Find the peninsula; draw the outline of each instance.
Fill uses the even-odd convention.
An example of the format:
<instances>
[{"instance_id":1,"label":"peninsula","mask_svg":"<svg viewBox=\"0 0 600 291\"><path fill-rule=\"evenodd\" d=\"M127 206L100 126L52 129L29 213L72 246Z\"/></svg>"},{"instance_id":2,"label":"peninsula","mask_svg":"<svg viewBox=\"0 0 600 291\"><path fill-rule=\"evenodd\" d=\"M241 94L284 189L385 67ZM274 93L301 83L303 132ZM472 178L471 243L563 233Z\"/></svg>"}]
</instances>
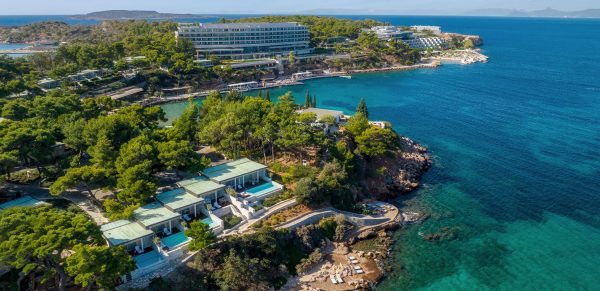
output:
<instances>
[{"instance_id":1,"label":"peninsula","mask_svg":"<svg viewBox=\"0 0 600 291\"><path fill-rule=\"evenodd\" d=\"M316 94L271 96L270 87L298 84L305 80L322 77L347 77L360 72L425 68L434 68L446 59L485 61L474 48L483 44L481 37L442 32L441 27L416 25L404 28L372 20L354 20L309 16L268 16L257 18L222 20L217 23L183 23L134 20L102 22L98 25L76 27L60 23L44 23L11 29L6 40L25 39L31 41L62 42L54 49L20 58L0 57L3 72L0 76L0 164L3 172L0 220L0 260L16 289L123 288L227 289L316 288L335 290L372 287L385 275L391 238L389 232L421 217L416 213L404 213L389 201L416 188L431 162L426 149L394 130L389 121L373 119L363 98L351 114L319 107ZM176 120L164 127L165 112L152 104L189 98L189 105ZM58 233L59 246L47 238L49 232ZM192 98L205 96L200 106Z\"/></svg>"}]
</instances>

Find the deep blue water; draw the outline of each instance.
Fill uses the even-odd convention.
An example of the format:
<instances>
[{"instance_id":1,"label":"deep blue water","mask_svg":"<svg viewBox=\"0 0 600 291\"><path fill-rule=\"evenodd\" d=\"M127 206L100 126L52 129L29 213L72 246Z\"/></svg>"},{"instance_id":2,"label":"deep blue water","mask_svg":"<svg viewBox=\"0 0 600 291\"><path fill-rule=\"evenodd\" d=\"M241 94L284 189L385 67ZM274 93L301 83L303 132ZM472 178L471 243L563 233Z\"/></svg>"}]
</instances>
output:
<instances>
[{"instance_id":1,"label":"deep blue water","mask_svg":"<svg viewBox=\"0 0 600 291\"><path fill-rule=\"evenodd\" d=\"M326 79L309 82L305 85L272 90L271 96L291 90L301 103L306 90L317 96L319 106L352 113L361 96L366 99L372 119L390 120L397 131L427 146L435 160L433 168L425 175L422 188L400 201L406 208L425 212L431 215L427 221L398 233L394 261L395 270L378 289L481 290L491 289L514 290L598 290L600 282L600 20L439 17L375 17L396 24L418 24L441 25L445 31L478 34L485 39L484 52L491 58L489 63L464 66L447 64L438 69L428 69L406 72L355 75L352 80ZM431 242L422 239L423 235L436 232L450 232L454 238ZM168 104L163 107L172 117L182 110L183 104Z\"/></svg>"}]
</instances>

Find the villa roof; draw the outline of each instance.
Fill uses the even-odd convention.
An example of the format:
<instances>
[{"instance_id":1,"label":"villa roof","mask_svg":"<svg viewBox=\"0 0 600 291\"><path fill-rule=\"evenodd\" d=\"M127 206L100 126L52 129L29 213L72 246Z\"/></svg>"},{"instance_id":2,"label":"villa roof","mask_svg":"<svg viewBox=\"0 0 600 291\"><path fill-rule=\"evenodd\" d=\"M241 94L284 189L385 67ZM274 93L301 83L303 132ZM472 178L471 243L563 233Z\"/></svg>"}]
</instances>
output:
<instances>
[{"instance_id":1,"label":"villa roof","mask_svg":"<svg viewBox=\"0 0 600 291\"><path fill-rule=\"evenodd\" d=\"M147 227L167 221L175 219L179 217L179 214L172 211L163 206L157 202L156 202L142 206L134 211L134 215L135 219L143 225Z\"/></svg>"},{"instance_id":2,"label":"villa roof","mask_svg":"<svg viewBox=\"0 0 600 291\"><path fill-rule=\"evenodd\" d=\"M208 193L212 193L225 187L225 185L220 184L201 176L181 181L176 184L193 194L199 196Z\"/></svg>"},{"instance_id":3,"label":"villa roof","mask_svg":"<svg viewBox=\"0 0 600 291\"><path fill-rule=\"evenodd\" d=\"M48 203L38 200L29 196L25 196L0 204L0 210L4 210L15 207L32 207L37 206L48 205Z\"/></svg>"},{"instance_id":4,"label":"villa roof","mask_svg":"<svg viewBox=\"0 0 600 291\"><path fill-rule=\"evenodd\" d=\"M101 225L100 228L104 236L109 242L112 246L116 246L154 234L151 230L146 229L138 223L127 220L119 220L107 224Z\"/></svg>"},{"instance_id":5,"label":"villa roof","mask_svg":"<svg viewBox=\"0 0 600 291\"><path fill-rule=\"evenodd\" d=\"M208 168L203 171L203 174L212 180L219 182L227 181L228 180L245 175L267 168L266 166L248 159L247 158L243 158L234 161L219 165Z\"/></svg>"},{"instance_id":6,"label":"villa roof","mask_svg":"<svg viewBox=\"0 0 600 291\"><path fill-rule=\"evenodd\" d=\"M175 211L182 208L192 206L195 204L202 203L205 199L194 196L188 193L182 188L177 188L177 189L161 193L155 197L166 207L175 210Z\"/></svg>"},{"instance_id":7,"label":"villa roof","mask_svg":"<svg viewBox=\"0 0 600 291\"><path fill-rule=\"evenodd\" d=\"M307 109L303 109L296 111L299 113L306 113L308 112L316 114L317 120L323 119L322 118L327 115L330 115L334 117L339 117L344 115L343 111L325 109L317 108L305 108Z\"/></svg>"}]
</instances>

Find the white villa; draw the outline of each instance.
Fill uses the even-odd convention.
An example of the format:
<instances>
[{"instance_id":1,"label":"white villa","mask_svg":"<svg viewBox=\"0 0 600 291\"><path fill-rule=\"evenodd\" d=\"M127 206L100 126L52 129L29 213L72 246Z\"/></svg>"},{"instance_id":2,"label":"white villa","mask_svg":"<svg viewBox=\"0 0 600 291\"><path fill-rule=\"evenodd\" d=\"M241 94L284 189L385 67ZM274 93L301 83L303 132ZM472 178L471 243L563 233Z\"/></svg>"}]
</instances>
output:
<instances>
[{"instance_id":1,"label":"white villa","mask_svg":"<svg viewBox=\"0 0 600 291\"><path fill-rule=\"evenodd\" d=\"M102 225L101 230L109 246L124 246L129 254L133 256L138 268L132 273L125 276L124 281L128 281L153 271L167 262L180 258L191 239L185 235L185 230L191 221L199 220L208 225L213 233L218 234L225 232L222 217L226 215L235 215L240 217L244 220L250 219L265 211L261 201L283 190L283 186L271 180L267 175L267 167L246 158L237 160L207 168L199 176L177 182L174 188L163 191L155 196L156 202L145 205L135 210L133 216L134 220L120 220ZM156 238L160 239L159 243Z\"/></svg>"}]
</instances>

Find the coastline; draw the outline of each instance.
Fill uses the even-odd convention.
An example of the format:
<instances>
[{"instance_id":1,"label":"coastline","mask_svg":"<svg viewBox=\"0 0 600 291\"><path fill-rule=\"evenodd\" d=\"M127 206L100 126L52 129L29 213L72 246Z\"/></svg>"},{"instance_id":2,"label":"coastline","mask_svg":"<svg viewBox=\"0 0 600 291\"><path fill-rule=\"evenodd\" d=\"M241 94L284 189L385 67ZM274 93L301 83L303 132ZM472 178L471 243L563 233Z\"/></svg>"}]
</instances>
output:
<instances>
[{"instance_id":1,"label":"coastline","mask_svg":"<svg viewBox=\"0 0 600 291\"><path fill-rule=\"evenodd\" d=\"M386 222L370 226L359 227L346 236L344 240L337 242L328 241L323 250L324 254L323 259L308 271L288 278L288 282L281 290L354 290L358 288L371 289L380 284L393 269L393 249L396 244L394 240L394 233L413 223L419 223L428 217L422 213L402 211L398 205L382 201L412 192L420 187L422 178L431 165L431 159L425 147L416 143L409 138L401 136L402 147L396 156L384 159L389 163L397 164L397 168L389 169L384 176L392 176L395 182L387 188L391 191L395 191L395 195L372 195L372 199L362 201L377 212L371 219L388 218ZM338 275L343 279L343 283L330 283L330 275ZM358 274L354 271L357 265L365 271ZM376 163L367 167L379 167L382 163ZM380 182L372 180L369 186L369 192L371 192L371 184ZM356 257L357 262L351 262L350 257ZM403 186L398 188L398 183Z\"/></svg>"},{"instance_id":2,"label":"coastline","mask_svg":"<svg viewBox=\"0 0 600 291\"><path fill-rule=\"evenodd\" d=\"M360 69L344 71L331 72L295 80L294 80L288 75L284 76L275 82L267 83L263 86L257 88L241 91L242 93L258 91L289 86L304 85L303 81L318 79L345 77L352 74L359 74L396 71L407 71L421 69L435 69L442 65L442 61L435 59L423 59L428 61L417 64L367 69ZM153 97L148 99L136 102L143 106L151 106L179 102L184 101L190 98L199 98L206 97L211 91L218 90L222 93L226 93L228 90L220 90L216 88L211 90L206 90L170 97Z\"/></svg>"}]
</instances>

